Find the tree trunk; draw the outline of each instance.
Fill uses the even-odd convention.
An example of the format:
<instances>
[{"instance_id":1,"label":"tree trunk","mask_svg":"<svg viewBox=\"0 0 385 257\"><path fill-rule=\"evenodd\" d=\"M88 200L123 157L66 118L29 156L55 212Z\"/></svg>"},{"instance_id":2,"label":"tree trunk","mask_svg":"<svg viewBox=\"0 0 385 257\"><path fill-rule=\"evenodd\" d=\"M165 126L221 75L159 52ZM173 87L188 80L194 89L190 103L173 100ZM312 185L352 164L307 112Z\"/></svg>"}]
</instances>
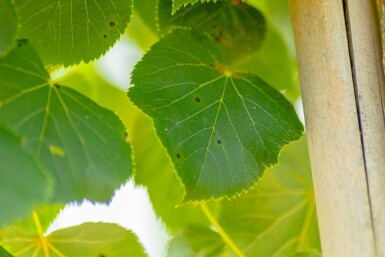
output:
<instances>
[{"instance_id":1,"label":"tree trunk","mask_svg":"<svg viewBox=\"0 0 385 257\"><path fill-rule=\"evenodd\" d=\"M299 71L312 169L320 229L323 257L360 257L385 256L385 149L384 80L380 37L374 0L291 0L291 6L298 60Z\"/></svg>"}]
</instances>

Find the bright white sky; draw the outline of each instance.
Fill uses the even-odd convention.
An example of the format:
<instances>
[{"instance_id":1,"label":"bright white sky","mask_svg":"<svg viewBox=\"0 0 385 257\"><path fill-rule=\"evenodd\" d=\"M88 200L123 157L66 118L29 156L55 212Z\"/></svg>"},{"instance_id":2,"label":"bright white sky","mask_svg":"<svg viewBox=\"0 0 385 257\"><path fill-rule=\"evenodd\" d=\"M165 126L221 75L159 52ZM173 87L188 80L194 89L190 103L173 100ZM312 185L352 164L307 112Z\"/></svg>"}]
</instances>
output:
<instances>
[{"instance_id":1,"label":"bright white sky","mask_svg":"<svg viewBox=\"0 0 385 257\"><path fill-rule=\"evenodd\" d=\"M129 181L116 192L110 204L94 204L88 201L85 201L79 204L74 203L68 204L58 217L50 227L48 233L63 228L78 225L85 222L110 222L118 224L125 228L132 230L138 236L146 251L150 257L162 257L166 256L167 242L169 238L164 226L156 217L153 211L146 189L143 187L136 187L132 181ZM134 65L141 59L142 52L135 44L124 36L109 52L96 63L97 68L107 80L125 90L129 87L130 79L130 75Z\"/></svg>"}]
</instances>

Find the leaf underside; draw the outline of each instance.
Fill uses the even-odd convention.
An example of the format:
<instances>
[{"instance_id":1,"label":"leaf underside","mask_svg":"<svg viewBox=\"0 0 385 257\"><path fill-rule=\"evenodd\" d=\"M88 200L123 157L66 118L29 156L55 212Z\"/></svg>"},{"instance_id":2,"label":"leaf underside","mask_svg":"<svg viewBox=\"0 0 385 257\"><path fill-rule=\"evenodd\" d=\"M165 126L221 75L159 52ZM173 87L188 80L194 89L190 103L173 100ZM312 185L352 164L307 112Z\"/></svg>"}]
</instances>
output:
<instances>
[{"instance_id":1,"label":"leaf underside","mask_svg":"<svg viewBox=\"0 0 385 257\"><path fill-rule=\"evenodd\" d=\"M16 218L20 218L29 214L34 204L41 203L47 198L48 186L48 179L42 172L35 159L21 147L21 139L16 136L11 132L6 130L0 126L0 204L1 208L0 215L0 227Z\"/></svg>"},{"instance_id":2,"label":"leaf underside","mask_svg":"<svg viewBox=\"0 0 385 257\"><path fill-rule=\"evenodd\" d=\"M240 62L254 53L260 48L264 40L266 32L266 22L261 12L245 3L235 4L231 1L223 1L216 3L211 2L207 3L196 3L195 5L182 8L175 14L171 16L172 0L159 0L157 5L158 23L161 32L166 32L176 27L188 27L200 32L209 34L212 37L220 51L221 55L225 62L229 65Z\"/></svg>"},{"instance_id":3,"label":"leaf underside","mask_svg":"<svg viewBox=\"0 0 385 257\"><path fill-rule=\"evenodd\" d=\"M56 231L42 239L38 232L26 231L16 227L10 227L5 230L3 244L13 253L18 257L45 257L49 256L54 257L78 257L91 256L99 257L103 256L124 257L130 256L141 257L147 256L137 238L132 232L125 229L114 224L104 223L85 223L81 225ZM48 255L46 254L43 245L43 240L47 245Z\"/></svg>"},{"instance_id":4,"label":"leaf underside","mask_svg":"<svg viewBox=\"0 0 385 257\"><path fill-rule=\"evenodd\" d=\"M9 49L13 47L15 42L18 28L18 19L15 7L11 0L0 0L0 52L0 56L5 55Z\"/></svg>"},{"instance_id":5,"label":"leaf underside","mask_svg":"<svg viewBox=\"0 0 385 257\"><path fill-rule=\"evenodd\" d=\"M278 257L299 256L321 256L316 252L320 250L320 244L314 197L309 163L307 158L307 148L306 139L300 142L291 144L282 151L279 164L270 170L264 177L259 186L238 198L231 201L224 200L221 202L220 213L215 216L223 231L227 234L229 240L225 241L220 237L224 234L217 229L204 232L204 228L197 229L193 228L184 229L171 240L168 256L176 256L180 253L188 250L190 254L184 256L198 256L202 253L211 253L210 257L219 256ZM239 250L237 256L228 244L230 240ZM223 249L219 252L213 252L217 249ZM184 247L189 244L189 248Z\"/></svg>"},{"instance_id":6,"label":"leaf underside","mask_svg":"<svg viewBox=\"0 0 385 257\"><path fill-rule=\"evenodd\" d=\"M303 128L292 106L280 93L252 74L229 71L225 66L214 42L208 37L188 30L180 29L167 34L145 55L132 73L132 82L135 86L130 89L129 96L134 103L153 119L159 137L166 149L186 189L185 201L192 200L200 200L234 195L250 188L262 176L264 169L277 162L278 153L285 144L301 138Z\"/></svg>"},{"instance_id":7,"label":"leaf underside","mask_svg":"<svg viewBox=\"0 0 385 257\"><path fill-rule=\"evenodd\" d=\"M23 147L32 153L40 163L49 173L54 180L55 191L53 197L54 201L64 202L86 198L98 201L107 201L116 188L122 184L128 179L132 172L131 153L130 145L126 142L124 126L114 113L99 106L84 96L69 88L59 85L53 85L39 58L29 43L25 41L19 41L18 46L5 57L0 59L0 123L5 125L23 138Z\"/></svg>"},{"instance_id":8,"label":"leaf underside","mask_svg":"<svg viewBox=\"0 0 385 257\"><path fill-rule=\"evenodd\" d=\"M81 61L88 62L98 58L108 50L124 32L130 19L132 11L132 0L111 0L107 1L103 0L83 1L61 0L43 0L35 1L15 0L15 4L19 12L21 25L19 38L27 38L32 42L45 64L52 64L50 65L63 64L66 66L78 63Z\"/></svg>"}]
</instances>

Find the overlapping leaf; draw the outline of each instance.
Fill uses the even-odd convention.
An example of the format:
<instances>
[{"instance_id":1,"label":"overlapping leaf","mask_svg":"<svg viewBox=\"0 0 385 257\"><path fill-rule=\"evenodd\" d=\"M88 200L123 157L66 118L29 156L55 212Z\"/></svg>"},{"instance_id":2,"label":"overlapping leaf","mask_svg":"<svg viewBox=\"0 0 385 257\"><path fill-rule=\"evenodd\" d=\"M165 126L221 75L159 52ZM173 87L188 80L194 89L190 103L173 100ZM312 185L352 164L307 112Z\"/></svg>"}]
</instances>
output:
<instances>
[{"instance_id":1,"label":"overlapping leaf","mask_svg":"<svg viewBox=\"0 0 385 257\"><path fill-rule=\"evenodd\" d=\"M21 139L2 127L0 127L0 204L1 208L0 215L0 227L6 223L18 218L28 215L34 205L35 204L40 203L47 199L48 195L48 178L42 171L35 159L21 147Z\"/></svg>"},{"instance_id":2,"label":"overlapping leaf","mask_svg":"<svg viewBox=\"0 0 385 257\"><path fill-rule=\"evenodd\" d=\"M0 0L0 56L4 55L11 47L13 47L15 42L18 28L18 19L15 7L11 0Z\"/></svg>"},{"instance_id":3,"label":"overlapping leaf","mask_svg":"<svg viewBox=\"0 0 385 257\"><path fill-rule=\"evenodd\" d=\"M223 201L222 210L219 218L219 222L246 256L275 257L285 257L299 251L306 251L312 249L320 250L319 235L316 214L315 203L308 156L305 139L301 142L289 145L281 155L279 165L268 172L259 186L247 194L235 201Z\"/></svg>"},{"instance_id":4,"label":"overlapping leaf","mask_svg":"<svg viewBox=\"0 0 385 257\"><path fill-rule=\"evenodd\" d=\"M216 3L200 3L180 9L177 13L171 16L172 0L158 0L158 21L160 29L164 32L176 26L189 27L197 31L208 33L215 41L219 49L224 60L229 64L238 63L259 49L265 37L266 27L265 20L261 13L256 9L243 2L223 1Z\"/></svg>"},{"instance_id":5,"label":"overlapping leaf","mask_svg":"<svg viewBox=\"0 0 385 257\"><path fill-rule=\"evenodd\" d=\"M189 5L190 4L192 5L200 1L201 2L213 2L222 1L220 0L173 0L173 8L172 10L174 14L180 7ZM235 1L233 2L237 2L239 1Z\"/></svg>"},{"instance_id":6,"label":"overlapping leaf","mask_svg":"<svg viewBox=\"0 0 385 257\"><path fill-rule=\"evenodd\" d=\"M294 143L285 148L280 157L280 163L266 174L258 187L238 198L231 201L223 200L221 204L221 212L216 216L219 227L209 233L204 232L192 237L183 231L170 242L169 256L175 256L186 245L191 245L188 249L193 252L188 256L199 256L199 253L207 252L211 249L220 249L219 245L223 244L222 251L211 256L217 256L284 257L293 256L297 253L301 256L319 256L317 252L320 248L319 237L310 169L307 156L306 140L299 143ZM211 234L216 233L221 236L216 237ZM236 246L238 253L233 252ZM221 239L227 235L226 240ZM234 245L232 248L230 242Z\"/></svg>"},{"instance_id":7,"label":"overlapping leaf","mask_svg":"<svg viewBox=\"0 0 385 257\"><path fill-rule=\"evenodd\" d=\"M214 257L219 256L223 256L223 252L225 248L225 244L219 234L208 228L198 227L189 227L184 229L174 236L174 237L170 243L168 252L167 257L197 256Z\"/></svg>"},{"instance_id":8,"label":"overlapping leaf","mask_svg":"<svg viewBox=\"0 0 385 257\"><path fill-rule=\"evenodd\" d=\"M131 131L133 152L135 152L135 162L136 166L135 183L146 186L155 212L167 226L169 232L174 233L187 224L197 226L208 226L209 222L199 207L189 203L182 206L176 207L181 201L184 193L183 188L175 173L165 150L161 145L155 133L151 120L142 113L138 113L137 117Z\"/></svg>"},{"instance_id":9,"label":"overlapping leaf","mask_svg":"<svg viewBox=\"0 0 385 257\"><path fill-rule=\"evenodd\" d=\"M92 256L99 257L103 256L126 257L128 256L143 257L147 256L144 251L135 234L125 229L114 224L102 223L85 223L81 225L56 231L46 237L42 234L38 224L35 232L26 231L16 227L11 227L6 230L3 243L11 253L18 257L45 257L49 256L68 257L75 257Z\"/></svg>"},{"instance_id":10,"label":"overlapping leaf","mask_svg":"<svg viewBox=\"0 0 385 257\"><path fill-rule=\"evenodd\" d=\"M231 196L249 188L261 177L265 168L277 162L277 156L282 147L291 141L301 138L303 128L292 106L280 93L252 74L231 71L226 68L213 41L205 35L182 29L173 31L156 44L144 57L133 72L132 81L135 86L128 93L133 102L153 119L159 137L166 148L186 189L185 200L197 200Z\"/></svg>"},{"instance_id":11,"label":"overlapping leaf","mask_svg":"<svg viewBox=\"0 0 385 257\"><path fill-rule=\"evenodd\" d=\"M50 0L29 1L21 0L14 0L19 12L21 25L20 34L20 38L29 38L36 48L44 63L49 64L58 64L71 65L83 61L88 62L104 54L116 41L124 32L130 19L132 4L132 0L113 0L107 1L103 0L83 1L61 0L62 1Z\"/></svg>"},{"instance_id":12,"label":"overlapping leaf","mask_svg":"<svg viewBox=\"0 0 385 257\"><path fill-rule=\"evenodd\" d=\"M54 200L66 202L70 200L79 200L85 197L94 200L105 201L109 199L114 190L128 179L132 170L130 145L126 143L124 126L115 114L99 106L84 96L69 88L59 85L53 85L40 60L30 45L26 41L18 43L18 47L5 57L0 59L0 124L4 124L23 137L23 146L30 151L54 179L55 185Z\"/></svg>"},{"instance_id":13,"label":"overlapping leaf","mask_svg":"<svg viewBox=\"0 0 385 257\"><path fill-rule=\"evenodd\" d=\"M14 257L10 254L5 250L1 247L0 248L0 257Z\"/></svg>"},{"instance_id":14,"label":"overlapping leaf","mask_svg":"<svg viewBox=\"0 0 385 257\"><path fill-rule=\"evenodd\" d=\"M285 95L289 100L293 101L297 100L300 94L299 90L298 79L295 75L296 65L291 58L288 47L285 41L273 23L267 23L267 33L263 44L257 52L251 55L243 62L236 65L236 68L256 74L269 84L281 91L283 91Z\"/></svg>"}]
</instances>

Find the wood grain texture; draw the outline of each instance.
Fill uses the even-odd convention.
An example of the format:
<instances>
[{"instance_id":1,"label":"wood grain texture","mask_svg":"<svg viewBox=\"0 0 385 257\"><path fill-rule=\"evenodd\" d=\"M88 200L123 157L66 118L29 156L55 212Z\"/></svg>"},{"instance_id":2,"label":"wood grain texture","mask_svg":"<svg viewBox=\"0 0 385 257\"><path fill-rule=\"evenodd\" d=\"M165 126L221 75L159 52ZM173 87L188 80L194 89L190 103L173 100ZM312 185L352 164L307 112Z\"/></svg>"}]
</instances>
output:
<instances>
[{"instance_id":1,"label":"wood grain texture","mask_svg":"<svg viewBox=\"0 0 385 257\"><path fill-rule=\"evenodd\" d=\"M385 256L384 248L385 216L385 133L383 103L384 80L381 64L381 47L374 5L375 1L349 0L322 0L292 0L292 16L294 27L302 92L317 205L320 228L323 257L358 257Z\"/></svg>"}]
</instances>

